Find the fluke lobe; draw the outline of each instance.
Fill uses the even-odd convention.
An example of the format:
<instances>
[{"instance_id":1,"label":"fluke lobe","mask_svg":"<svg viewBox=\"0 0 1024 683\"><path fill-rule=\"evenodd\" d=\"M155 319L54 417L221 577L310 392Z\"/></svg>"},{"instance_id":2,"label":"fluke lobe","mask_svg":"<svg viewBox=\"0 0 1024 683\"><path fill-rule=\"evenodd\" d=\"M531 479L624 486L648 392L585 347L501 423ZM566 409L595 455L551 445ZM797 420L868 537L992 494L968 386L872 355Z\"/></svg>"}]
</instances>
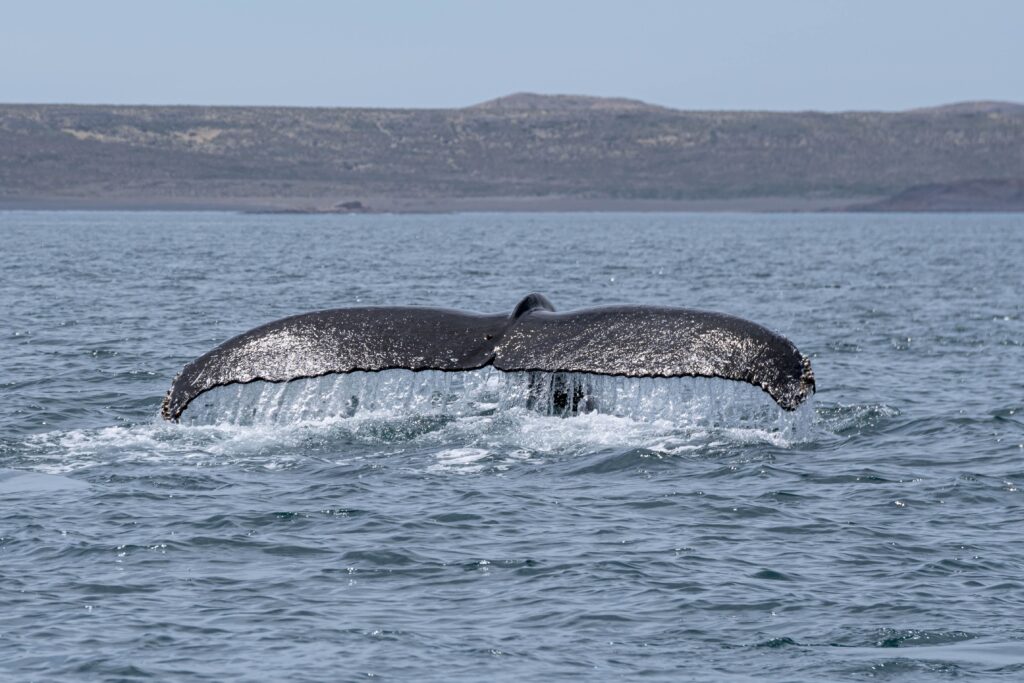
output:
<instances>
[{"instance_id":1,"label":"fluke lobe","mask_svg":"<svg viewBox=\"0 0 1024 683\"><path fill-rule=\"evenodd\" d=\"M490 365L502 371L572 372L633 377L714 377L750 383L765 390L783 409L794 410L816 390L810 361L786 338L752 322L725 314L681 308L649 306L609 306L558 313L544 295L532 294L520 301L511 314L486 315L439 308L411 307L353 307L305 313L269 323L234 337L188 364L174 380L160 410L166 420L177 421L194 398L216 387L257 381L280 382L339 373L393 369L456 371L474 370Z\"/></svg>"}]
</instances>

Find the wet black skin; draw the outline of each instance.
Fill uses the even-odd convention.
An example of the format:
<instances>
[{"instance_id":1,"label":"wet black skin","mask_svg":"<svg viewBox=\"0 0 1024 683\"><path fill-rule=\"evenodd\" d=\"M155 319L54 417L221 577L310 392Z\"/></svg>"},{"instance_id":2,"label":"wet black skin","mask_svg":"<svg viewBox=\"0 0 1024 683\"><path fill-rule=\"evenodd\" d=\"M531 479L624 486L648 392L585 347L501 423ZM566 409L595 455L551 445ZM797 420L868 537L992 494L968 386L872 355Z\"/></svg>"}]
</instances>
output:
<instances>
[{"instance_id":1,"label":"wet black skin","mask_svg":"<svg viewBox=\"0 0 1024 683\"><path fill-rule=\"evenodd\" d=\"M511 314L477 314L447 309L416 307L375 307L343 308L302 314L272 322L234 337L188 364L174 380L161 409L164 419L176 421L194 398L216 387L257 381L282 382L337 373L394 369L456 371L474 370L490 365L500 370L549 373L586 373L632 377L716 377L750 383L765 390L783 409L794 410L814 392L815 385L810 363L788 339L752 322L724 314L683 308L647 306L609 306L558 313L544 295L532 294L520 301ZM560 398L555 377L555 403L570 404L565 389Z\"/></svg>"}]
</instances>

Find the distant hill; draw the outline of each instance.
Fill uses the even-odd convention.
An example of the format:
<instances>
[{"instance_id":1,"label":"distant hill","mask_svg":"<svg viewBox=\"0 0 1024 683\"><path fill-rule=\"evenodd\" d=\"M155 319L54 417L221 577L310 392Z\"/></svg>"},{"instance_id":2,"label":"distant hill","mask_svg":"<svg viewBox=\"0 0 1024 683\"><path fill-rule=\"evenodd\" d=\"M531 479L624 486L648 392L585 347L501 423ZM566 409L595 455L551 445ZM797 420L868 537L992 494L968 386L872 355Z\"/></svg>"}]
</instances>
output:
<instances>
[{"instance_id":1,"label":"distant hill","mask_svg":"<svg viewBox=\"0 0 1024 683\"><path fill-rule=\"evenodd\" d=\"M959 211L992 212L1024 212L1024 179L978 179L949 183L941 183L915 186L884 200L851 207L854 211L891 212L955 212Z\"/></svg>"},{"instance_id":2,"label":"distant hill","mask_svg":"<svg viewBox=\"0 0 1024 683\"><path fill-rule=\"evenodd\" d=\"M959 114L986 114L1019 115L1024 114L1024 104L1004 101L969 101L924 108L919 108L910 111L918 113Z\"/></svg>"},{"instance_id":3,"label":"distant hill","mask_svg":"<svg viewBox=\"0 0 1024 683\"><path fill-rule=\"evenodd\" d=\"M1005 103L966 103L906 112L786 112L680 111L625 99L519 93L462 109L386 109L36 105L0 105L0 206L34 206L75 202L101 206L220 207L268 209L325 209L360 202L363 209L442 209L453 206L569 206L578 208L610 206L742 206L838 206L891 196L915 186L956 183L981 178L1024 179L1024 106Z\"/></svg>"},{"instance_id":4,"label":"distant hill","mask_svg":"<svg viewBox=\"0 0 1024 683\"><path fill-rule=\"evenodd\" d=\"M547 95L523 92L493 99L467 108L473 110L500 111L560 111L564 112L589 110L602 111L623 111L664 110L665 108L632 99L599 97L574 95Z\"/></svg>"}]
</instances>

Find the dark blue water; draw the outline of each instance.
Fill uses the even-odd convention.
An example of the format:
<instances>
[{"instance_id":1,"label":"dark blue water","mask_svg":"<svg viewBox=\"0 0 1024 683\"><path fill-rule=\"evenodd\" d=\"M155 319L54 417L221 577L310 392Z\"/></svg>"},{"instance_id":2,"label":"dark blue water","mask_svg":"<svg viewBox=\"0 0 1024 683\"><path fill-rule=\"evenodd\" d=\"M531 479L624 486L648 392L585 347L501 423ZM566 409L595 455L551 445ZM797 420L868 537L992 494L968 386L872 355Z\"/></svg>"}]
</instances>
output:
<instances>
[{"instance_id":1,"label":"dark blue water","mask_svg":"<svg viewBox=\"0 0 1024 683\"><path fill-rule=\"evenodd\" d=\"M264 216L166 213L0 213L0 680L163 680L515 680L938 680L960 678L1024 679L1024 283L1024 216L640 215ZM472 403L450 415L390 408L309 419L293 405L289 418L237 425L213 412L189 424L167 425L156 416L161 398L182 364L238 332L290 313L355 304L428 304L495 312L507 310L528 291L544 291L560 309L611 303L669 304L719 310L752 319L791 337L813 360L820 393L797 419L749 418L744 397L727 388L706 393L704 406L671 414L548 416ZM732 407L715 413L714 399L726 396Z\"/></svg>"}]
</instances>

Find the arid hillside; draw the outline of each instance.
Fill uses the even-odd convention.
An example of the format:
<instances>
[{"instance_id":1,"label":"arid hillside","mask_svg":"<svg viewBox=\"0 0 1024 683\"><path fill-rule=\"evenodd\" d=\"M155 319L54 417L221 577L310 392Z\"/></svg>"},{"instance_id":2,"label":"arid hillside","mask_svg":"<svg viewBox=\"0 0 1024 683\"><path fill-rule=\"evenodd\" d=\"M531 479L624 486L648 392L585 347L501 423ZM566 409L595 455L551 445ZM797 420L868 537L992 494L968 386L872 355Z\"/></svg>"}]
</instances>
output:
<instances>
[{"instance_id":1,"label":"arid hillside","mask_svg":"<svg viewBox=\"0 0 1024 683\"><path fill-rule=\"evenodd\" d=\"M371 207L389 199L410 202L466 198L573 198L581 200L741 200L745 198L848 199L886 197L916 186L972 180L1024 178L1024 106L1007 103L970 103L895 113L871 112L828 113L800 112L677 111L630 100L520 94L461 109L421 110L57 105L0 105L0 201L79 199L131 204L218 204L260 207L329 207L344 201L361 200Z\"/></svg>"}]
</instances>

